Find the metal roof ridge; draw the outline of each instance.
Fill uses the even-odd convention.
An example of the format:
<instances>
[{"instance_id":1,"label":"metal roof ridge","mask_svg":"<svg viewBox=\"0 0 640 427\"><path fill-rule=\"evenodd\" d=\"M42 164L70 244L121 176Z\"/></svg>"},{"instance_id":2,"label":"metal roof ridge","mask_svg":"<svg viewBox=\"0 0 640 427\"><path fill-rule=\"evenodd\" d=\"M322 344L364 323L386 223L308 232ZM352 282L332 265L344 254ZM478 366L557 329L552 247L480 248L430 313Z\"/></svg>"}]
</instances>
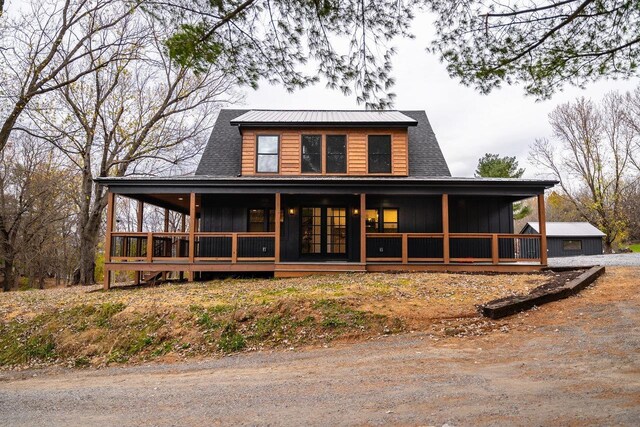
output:
<instances>
[{"instance_id":1,"label":"metal roof ridge","mask_svg":"<svg viewBox=\"0 0 640 427\"><path fill-rule=\"evenodd\" d=\"M369 110L347 109L274 109L252 108L247 108L248 111L257 111L280 112L369 112L374 113L397 112L402 112L403 110L393 109L394 110ZM424 111L422 110L405 110L403 111Z\"/></svg>"}]
</instances>

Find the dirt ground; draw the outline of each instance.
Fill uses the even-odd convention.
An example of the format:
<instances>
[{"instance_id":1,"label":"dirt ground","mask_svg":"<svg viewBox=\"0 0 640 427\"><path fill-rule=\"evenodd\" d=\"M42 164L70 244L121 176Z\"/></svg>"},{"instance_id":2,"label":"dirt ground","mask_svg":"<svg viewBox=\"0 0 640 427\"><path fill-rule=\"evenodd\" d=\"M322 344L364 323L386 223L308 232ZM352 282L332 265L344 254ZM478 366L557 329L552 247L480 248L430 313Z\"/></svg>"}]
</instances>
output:
<instances>
[{"instance_id":1,"label":"dirt ground","mask_svg":"<svg viewBox=\"0 0 640 427\"><path fill-rule=\"evenodd\" d=\"M426 332L432 337L479 335L501 326L478 315L477 305L498 298L527 293L550 280L568 280L574 272L557 273L546 272L526 274L452 274L445 273L349 274L283 279L253 278L229 278L200 283L169 283L156 286L122 287L105 292L98 288L67 288L0 293L0 370L42 367L54 365L74 367L101 367L116 364L174 360L202 356L278 348L287 349L345 341L356 342L385 335L415 331Z\"/></svg>"},{"instance_id":2,"label":"dirt ground","mask_svg":"<svg viewBox=\"0 0 640 427\"><path fill-rule=\"evenodd\" d=\"M59 425L355 425L636 425L640 424L640 268L611 267L605 276L580 294L504 320L502 327L480 336L433 337L426 333L410 333L353 344L343 343L326 348L308 348L303 350L256 352L215 359L209 358L182 363L79 370L56 368L0 373L0 425L14 426Z\"/></svg>"}]
</instances>

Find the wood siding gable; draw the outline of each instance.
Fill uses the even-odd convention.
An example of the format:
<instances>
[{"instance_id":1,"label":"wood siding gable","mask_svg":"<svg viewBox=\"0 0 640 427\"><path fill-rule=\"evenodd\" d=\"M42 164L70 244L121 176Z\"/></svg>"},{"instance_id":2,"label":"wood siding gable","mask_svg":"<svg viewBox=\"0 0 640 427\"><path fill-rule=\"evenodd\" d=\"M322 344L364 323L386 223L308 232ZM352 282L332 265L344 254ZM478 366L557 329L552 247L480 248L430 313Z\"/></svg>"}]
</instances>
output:
<instances>
[{"instance_id":1,"label":"wood siding gable","mask_svg":"<svg viewBox=\"0 0 640 427\"><path fill-rule=\"evenodd\" d=\"M401 129L393 128L388 129L380 128L356 128L352 129L326 128L292 129L280 129L267 128L263 129L242 129L242 151L241 172L242 176L270 175L256 172L256 159L257 137L261 135L278 135L280 139L279 166L279 174L270 174L287 176L300 175L310 176L329 175L365 176L370 175L408 176L409 169L408 134L406 127ZM368 135L391 135L391 174L368 174ZM323 135L322 173L301 173L301 138L303 134ZM347 174L326 174L326 135L347 135Z\"/></svg>"}]
</instances>

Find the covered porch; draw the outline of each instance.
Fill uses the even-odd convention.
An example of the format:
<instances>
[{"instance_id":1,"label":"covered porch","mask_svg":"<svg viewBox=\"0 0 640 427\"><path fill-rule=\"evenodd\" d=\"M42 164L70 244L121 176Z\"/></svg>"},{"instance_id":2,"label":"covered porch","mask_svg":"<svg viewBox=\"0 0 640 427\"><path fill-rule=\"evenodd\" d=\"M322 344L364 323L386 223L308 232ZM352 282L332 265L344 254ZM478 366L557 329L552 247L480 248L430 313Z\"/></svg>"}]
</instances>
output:
<instances>
[{"instance_id":1,"label":"covered porch","mask_svg":"<svg viewBox=\"0 0 640 427\"><path fill-rule=\"evenodd\" d=\"M307 184L292 188L295 180L255 180L238 189L212 180L195 185L191 178L181 183L171 180L160 186L157 179L135 180L117 180L109 185L105 250L105 289L111 286L113 271L134 271L137 282L143 279L143 272L171 274L193 280L196 274L206 272L267 272L279 277L351 271L530 271L546 266L546 242L544 228L537 234L513 234L512 201L535 197L540 221L544 225L544 189L553 184L536 182L507 187L504 181L485 187L449 179L448 185L420 182L413 186L387 179L381 186L362 178L356 188L347 182L323 181L317 186ZM116 230L114 218L121 198L135 199L137 206L137 231ZM165 218L163 231L148 231L143 228L145 211L149 205L164 209ZM169 227L169 215L180 216L179 226Z\"/></svg>"}]
</instances>

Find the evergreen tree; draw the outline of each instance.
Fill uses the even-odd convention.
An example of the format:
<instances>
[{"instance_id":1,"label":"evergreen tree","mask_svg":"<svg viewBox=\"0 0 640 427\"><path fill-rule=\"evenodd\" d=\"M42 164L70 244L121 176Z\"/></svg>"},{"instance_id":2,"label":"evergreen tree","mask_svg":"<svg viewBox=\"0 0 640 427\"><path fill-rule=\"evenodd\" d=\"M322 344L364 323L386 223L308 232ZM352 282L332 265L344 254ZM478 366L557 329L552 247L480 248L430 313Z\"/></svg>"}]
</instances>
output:
<instances>
[{"instance_id":1,"label":"evergreen tree","mask_svg":"<svg viewBox=\"0 0 640 427\"><path fill-rule=\"evenodd\" d=\"M502 157L496 154L492 154L486 153L484 157L480 158L475 173L475 177L492 178L521 178L525 171L524 169L518 167L518 162L515 157L506 156ZM518 202L513 204L514 220L523 219L531 213L531 208L522 203Z\"/></svg>"}]
</instances>

